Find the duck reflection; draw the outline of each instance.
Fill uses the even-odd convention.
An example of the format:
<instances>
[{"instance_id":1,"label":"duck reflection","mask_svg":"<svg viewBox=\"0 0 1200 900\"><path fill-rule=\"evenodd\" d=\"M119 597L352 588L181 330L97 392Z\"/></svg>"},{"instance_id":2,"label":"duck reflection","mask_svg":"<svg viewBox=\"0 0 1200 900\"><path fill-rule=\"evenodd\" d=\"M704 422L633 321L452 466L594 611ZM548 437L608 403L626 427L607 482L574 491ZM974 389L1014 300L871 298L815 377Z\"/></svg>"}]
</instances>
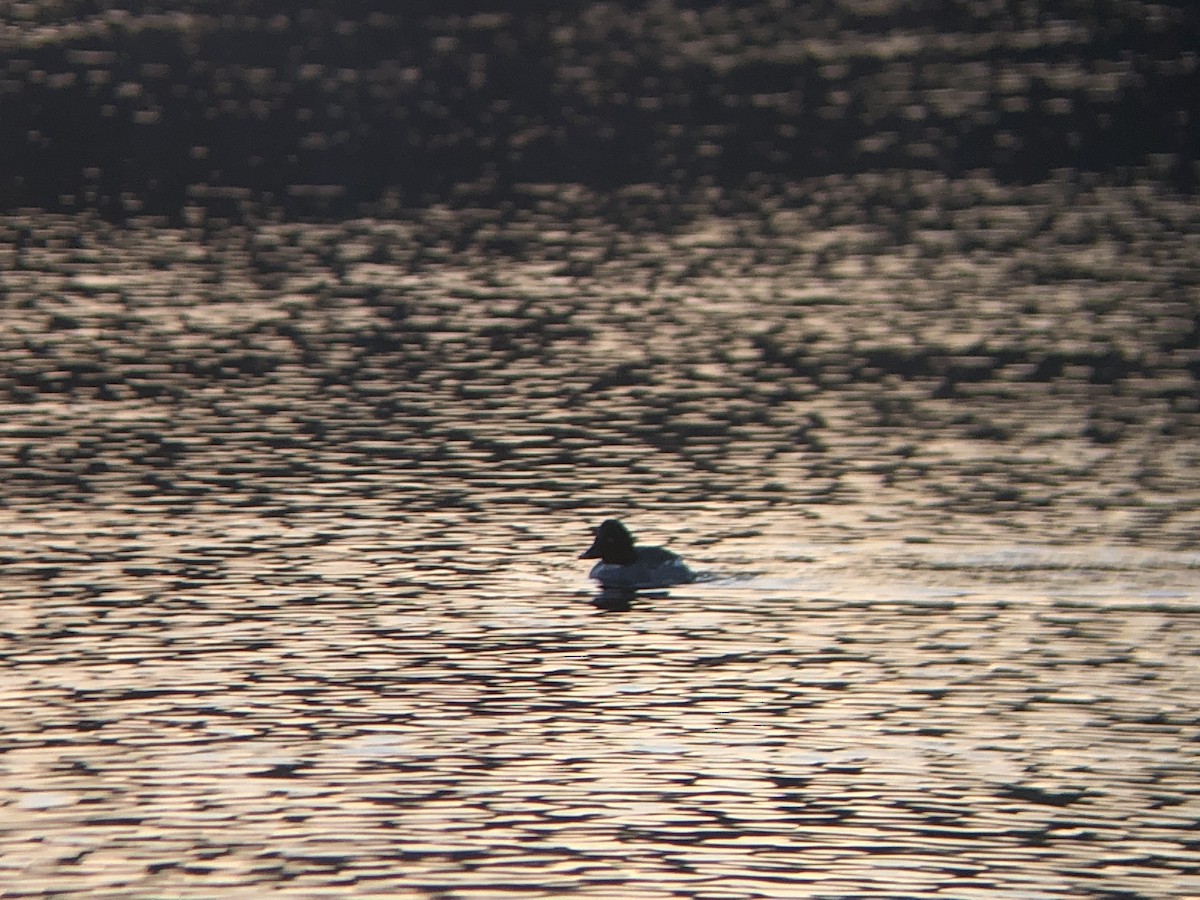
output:
<instances>
[{"instance_id":1,"label":"duck reflection","mask_svg":"<svg viewBox=\"0 0 1200 900\"><path fill-rule=\"evenodd\" d=\"M631 589L611 588L604 588L595 595L592 600L592 605L601 610L609 612L627 612L631 610L637 592Z\"/></svg>"}]
</instances>

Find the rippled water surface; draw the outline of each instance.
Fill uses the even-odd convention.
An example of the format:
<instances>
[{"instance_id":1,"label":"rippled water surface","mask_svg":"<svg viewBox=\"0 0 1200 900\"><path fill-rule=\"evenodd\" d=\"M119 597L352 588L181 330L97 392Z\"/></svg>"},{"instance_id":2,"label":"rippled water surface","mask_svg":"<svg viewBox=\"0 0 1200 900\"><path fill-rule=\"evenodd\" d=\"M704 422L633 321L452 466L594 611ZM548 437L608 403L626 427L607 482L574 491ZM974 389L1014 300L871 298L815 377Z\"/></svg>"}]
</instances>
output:
<instances>
[{"instance_id":1,"label":"rippled water surface","mask_svg":"<svg viewBox=\"0 0 1200 900\"><path fill-rule=\"evenodd\" d=\"M1200 677L1196 350L1194 206L1134 189L1087 192L1052 184L1001 194L985 181L923 183L902 234L866 222L862 197L887 185L833 179L766 207L699 198L668 225L638 218L662 199L640 188L612 201L556 188L506 215L464 205L338 225L106 226L84 218L5 219L2 359L0 868L6 897L414 896L778 897L875 895L1187 897L1200 893ZM597 601L584 576L588 527L616 514L648 542L671 544L702 574L698 583L634 599L626 611Z\"/></svg>"},{"instance_id":2,"label":"rippled water surface","mask_svg":"<svg viewBox=\"0 0 1200 900\"><path fill-rule=\"evenodd\" d=\"M540 4L55 2L0 3L0 898L688 898L1194 898L1200 895L1200 224L1194 3L707 2ZM610 516L686 557L697 583L631 598L597 596L585 577L589 528Z\"/></svg>"}]
</instances>

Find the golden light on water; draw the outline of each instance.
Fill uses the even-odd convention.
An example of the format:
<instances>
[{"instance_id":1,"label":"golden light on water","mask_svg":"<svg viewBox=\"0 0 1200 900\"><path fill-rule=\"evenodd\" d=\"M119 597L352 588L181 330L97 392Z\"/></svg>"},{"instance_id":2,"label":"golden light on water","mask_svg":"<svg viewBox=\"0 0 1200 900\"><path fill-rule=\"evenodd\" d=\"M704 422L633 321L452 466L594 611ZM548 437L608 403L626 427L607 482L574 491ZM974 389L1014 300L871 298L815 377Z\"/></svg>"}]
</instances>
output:
<instances>
[{"instance_id":1,"label":"golden light on water","mask_svg":"<svg viewBox=\"0 0 1200 900\"><path fill-rule=\"evenodd\" d=\"M1030 5L893 13L887 4L591 7L540 14L305 10L225 16L111 9L79 18L60 4L22 3L0 25L0 121L7 129L0 232L0 877L4 897L486 897L1196 896L1199 489L1195 212L1184 91L1195 63L1179 8L1125 3L1101 21ZM698 581L633 597L598 597L579 554L607 517L684 556Z\"/></svg>"}]
</instances>

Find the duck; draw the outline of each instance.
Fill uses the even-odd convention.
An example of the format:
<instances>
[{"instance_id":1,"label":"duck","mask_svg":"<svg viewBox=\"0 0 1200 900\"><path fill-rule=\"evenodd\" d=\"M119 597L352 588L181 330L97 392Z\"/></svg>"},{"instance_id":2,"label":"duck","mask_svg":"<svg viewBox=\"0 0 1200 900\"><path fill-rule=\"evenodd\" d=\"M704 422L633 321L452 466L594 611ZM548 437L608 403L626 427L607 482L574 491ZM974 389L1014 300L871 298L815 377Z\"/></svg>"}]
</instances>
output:
<instances>
[{"instance_id":1,"label":"duck","mask_svg":"<svg viewBox=\"0 0 1200 900\"><path fill-rule=\"evenodd\" d=\"M630 590L662 588L674 585L690 583L696 580L696 575L678 555L661 547L637 547L629 530L618 519L607 519L594 529L595 538L591 546L580 555L580 559L598 559L589 574L592 579L598 581L604 589Z\"/></svg>"}]
</instances>

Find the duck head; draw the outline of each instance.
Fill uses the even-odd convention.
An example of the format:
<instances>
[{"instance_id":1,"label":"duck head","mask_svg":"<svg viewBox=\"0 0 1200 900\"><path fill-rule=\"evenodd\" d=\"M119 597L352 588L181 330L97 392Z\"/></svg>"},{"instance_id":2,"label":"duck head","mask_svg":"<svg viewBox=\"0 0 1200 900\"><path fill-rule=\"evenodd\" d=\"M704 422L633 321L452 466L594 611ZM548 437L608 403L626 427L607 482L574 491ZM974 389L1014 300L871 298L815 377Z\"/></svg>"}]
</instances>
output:
<instances>
[{"instance_id":1,"label":"duck head","mask_svg":"<svg viewBox=\"0 0 1200 900\"><path fill-rule=\"evenodd\" d=\"M583 559L598 558L604 563L609 564L628 565L638 560L632 536L620 521L611 518L603 522L595 531L595 538L591 547L579 556Z\"/></svg>"}]
</instances>

